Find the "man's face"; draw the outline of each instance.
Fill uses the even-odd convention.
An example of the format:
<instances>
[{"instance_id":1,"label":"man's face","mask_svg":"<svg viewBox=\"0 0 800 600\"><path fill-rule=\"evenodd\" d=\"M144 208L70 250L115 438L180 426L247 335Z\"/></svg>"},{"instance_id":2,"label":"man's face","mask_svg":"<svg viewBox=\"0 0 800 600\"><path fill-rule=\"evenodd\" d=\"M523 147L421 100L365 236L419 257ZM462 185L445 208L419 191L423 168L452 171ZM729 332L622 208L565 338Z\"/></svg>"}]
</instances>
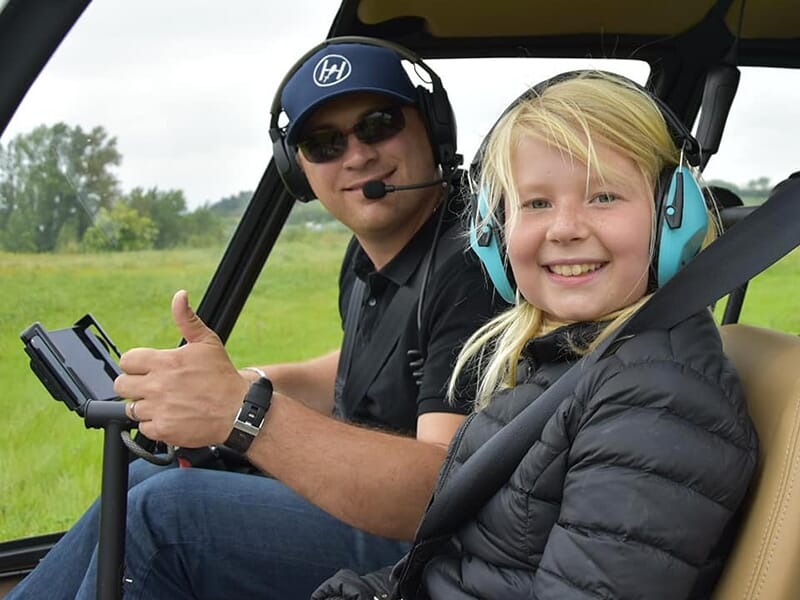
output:
<instances>
[{"instance_id":1,"label":"man's face","mask_svg":"<svg viewBox=\"0 0 800 600\"><path fill-rule=\"evenodd\" d=\"M326 162L311 162L299 151L298 160L315 194L330 213L354 232L362 243L373 241L386 245L399 244L398 251L426 220L433 210L441 191L439 186L420 189L391 192L382 198L371 200L363 196L362 187L368 181L379 180L388 185L403 185L432 181L438 178L425 128L419 113L415 107L402 106L405 123L403 129L388 139L372 144L361 142L354 133L347 134L347 146L342 156ZM315 111L306 124L302 138L313 132L327 130L351 131L355 124L374 111L399 105L397 101L383 95L368 93L355 93L332 100Z\"/></svg>"}]
</instances>

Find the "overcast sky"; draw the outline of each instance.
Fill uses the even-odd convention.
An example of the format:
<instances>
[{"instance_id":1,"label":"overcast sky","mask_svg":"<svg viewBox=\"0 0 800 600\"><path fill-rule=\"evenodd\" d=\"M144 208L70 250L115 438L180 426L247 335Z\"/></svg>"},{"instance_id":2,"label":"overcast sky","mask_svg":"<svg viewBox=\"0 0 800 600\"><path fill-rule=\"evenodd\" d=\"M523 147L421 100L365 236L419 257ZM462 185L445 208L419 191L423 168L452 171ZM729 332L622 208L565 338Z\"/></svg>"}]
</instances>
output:
<instances>
[{"instance_id":1,"label":"overcast sky","mask_svg":"<svg viewBox=\"0 0 800 600\"><path fill-rule=\"evenodd\" d=\"M101 124L116 140L124 161L116 173L126 191L136 186L183 190L191 207L245 190L253 190L272 153L267 135L270 105L276 86L296 58L325 37L338 4L331 0L293 0L289 2L258 0L230 0L226 2L199 0L94 0L29 93L1 139L0 144L40 124L62 121L87 128ZM741 185L763 175L776 182L800 166L794 159L799 153L790 110L800 106L800 74L786 70L780 74L745 69L720 154L710 162L705 178L722 178ZM608 68L608 63L516 60L495 61L438 61L431 63L445 83L457 116L460 151L469 159L500 111L528 86L565 69L590 66ZM620 70L641 82L646 76L646 68L631 62Z\"/></svg>"}]
</instances>

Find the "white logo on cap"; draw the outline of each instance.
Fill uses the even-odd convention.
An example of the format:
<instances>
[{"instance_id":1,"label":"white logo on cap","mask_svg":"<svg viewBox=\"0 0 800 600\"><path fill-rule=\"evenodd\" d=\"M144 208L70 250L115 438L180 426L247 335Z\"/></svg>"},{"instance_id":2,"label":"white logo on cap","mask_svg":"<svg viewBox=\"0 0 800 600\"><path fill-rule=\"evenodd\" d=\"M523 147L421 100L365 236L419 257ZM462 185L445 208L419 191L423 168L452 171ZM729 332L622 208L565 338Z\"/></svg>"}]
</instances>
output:
<instances>
[{"instance_id":1,"label":"white logo on cap","mask_svg":"<svg viewBox=\"0 0 800 600\"><path fill-rule=\"evenodd\" d=\"M348 78L352 70L351 64L348 59L343 56L336 54L323 56L314 68L313 79L315 84L320 87L326 87L338 84Z\"/></svg>"}]
</instances>

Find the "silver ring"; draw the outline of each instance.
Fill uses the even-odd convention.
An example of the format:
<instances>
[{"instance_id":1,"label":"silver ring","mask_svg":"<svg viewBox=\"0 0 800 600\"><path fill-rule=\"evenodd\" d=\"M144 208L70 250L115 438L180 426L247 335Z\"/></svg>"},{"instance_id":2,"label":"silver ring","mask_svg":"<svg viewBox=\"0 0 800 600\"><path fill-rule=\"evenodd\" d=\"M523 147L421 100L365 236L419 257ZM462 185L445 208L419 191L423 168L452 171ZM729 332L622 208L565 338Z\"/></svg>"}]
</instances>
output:
<instances>
[{"instance_id":1,"label":"silver ring","mask_svg":"<svg viewBox=\"0 0 800 600\"><path fill-rule=\"evenodd\" d=\"M137 422L141 421L140 420L136 414L135 408L137 401L132 401L130 404L130 415L131 419Z\"/></svg>"}]
</instances>

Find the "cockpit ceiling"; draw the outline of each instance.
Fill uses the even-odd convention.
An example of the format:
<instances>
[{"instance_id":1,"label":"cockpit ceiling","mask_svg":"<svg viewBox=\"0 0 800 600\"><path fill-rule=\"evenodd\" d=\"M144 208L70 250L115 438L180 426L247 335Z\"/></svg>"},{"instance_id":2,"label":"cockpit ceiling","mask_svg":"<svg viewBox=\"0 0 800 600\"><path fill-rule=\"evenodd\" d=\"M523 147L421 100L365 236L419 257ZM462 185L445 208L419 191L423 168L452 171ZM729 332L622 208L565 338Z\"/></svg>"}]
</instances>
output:
<instances>
[{"instance_id":1,"label":"cockpit ceiling","mask_svg":"<svg viewBox=\"0 0 800 600\"><path fill-rule=\"evenodd\" d=\"M800 3L796 0L738 0L718 2L714 0L664 0L660 1L622 0L363 0L358 4L357 17L366 26L382 25L396 19L412 19L421 21L423 31L435 38L475 38L538 37L593 34L606 35L664 36L679 35L697 25L712 11L724 9L714 6L726 7L723 22L732 35L739 33L742 39L800 39Z\"/></svg>"}]
</instances>

